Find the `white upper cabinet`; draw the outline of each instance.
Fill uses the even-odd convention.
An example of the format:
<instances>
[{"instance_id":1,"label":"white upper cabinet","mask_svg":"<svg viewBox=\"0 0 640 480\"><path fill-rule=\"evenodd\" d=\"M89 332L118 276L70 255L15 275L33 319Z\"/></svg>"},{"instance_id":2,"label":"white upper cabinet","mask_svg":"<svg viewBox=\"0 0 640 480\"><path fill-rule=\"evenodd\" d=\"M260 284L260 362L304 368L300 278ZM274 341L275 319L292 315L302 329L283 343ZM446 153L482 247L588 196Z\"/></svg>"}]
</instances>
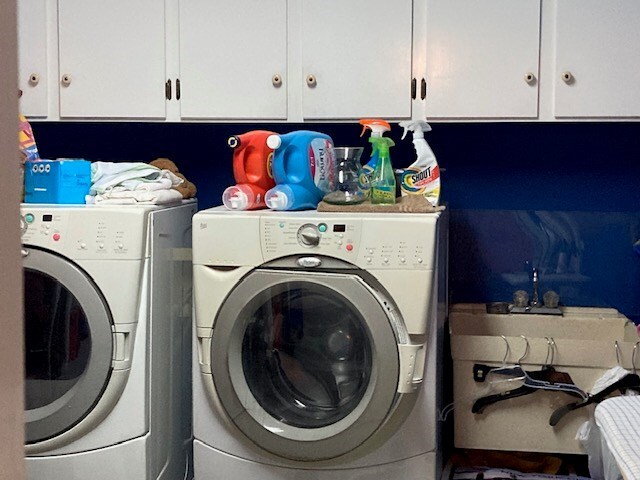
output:
<instances>
[{"instance_id":1,"label":"white upper cabinet","mask_svg":"<svg viewBox=\"0 0 640 480\"><path fill-rule=\"evenodd\" d=\"M304 119L354 119L371 116L393 119L411 117L412 41L412 0L301 0L302 10L301 38L302 62L302 77L291 80L302 83L302 114Z\"/></svg>"},{"instance_id":2,"label":"white upper cabinet","mask_svg":"<svg viewBox=\"0 0 640 480\"><path fill-rule=\"evenodd\" d=\"M165 83L165 0L105 0L97 1L75 0L58 0L60 113L61 118L97 118L104 117L117 118L164 119L166 114Z\"/></svg>"},{"instance_id":3,"label":"white upper cabinet","mask_svg":"<svg viewBox=\"0 0 640 480\"><path fill-rule=\"evenodd\" d=\"M20 101L20 111L23 115L33 118L45 118L48 114L48 95L47 91L48 73L47 23L47 15L46 0L21 0L17 2L18 18L18 43L19 47L18 86L22 94Z\"/></svg>"},{"instance_id":4,"label":"white upper cabinet","mask_svg":"<svg viewBox=\"0 0 640 480\"><path fill-rule=\"evenodd\" d=\"M640 117L640 2L636 0L556 0L556 46L554 86L555 92L554 113L556 117Z\"/></svg>"},{"instance_id":5,"label":"white upper cabinet","mask_svg":"<svg viewBox=\"0 0 640 480\"><path fill-rule=\"evenodd\" d=\"M426 59L426 98L425 107L427 118L536 118L538 111L538 76L540 29L540 0L459 0L453 1L427 0Z\"/></svg>"},{"instance_id":6,"label":"white upper cabinet","mask_svg":"<svg viewBox=\"0 0 640 480\"><path fill-rule=\"evenodd\" d=\"M188 119L287 119L287 0L180 0L180 117Z\"/></svg>"}]
</instances>

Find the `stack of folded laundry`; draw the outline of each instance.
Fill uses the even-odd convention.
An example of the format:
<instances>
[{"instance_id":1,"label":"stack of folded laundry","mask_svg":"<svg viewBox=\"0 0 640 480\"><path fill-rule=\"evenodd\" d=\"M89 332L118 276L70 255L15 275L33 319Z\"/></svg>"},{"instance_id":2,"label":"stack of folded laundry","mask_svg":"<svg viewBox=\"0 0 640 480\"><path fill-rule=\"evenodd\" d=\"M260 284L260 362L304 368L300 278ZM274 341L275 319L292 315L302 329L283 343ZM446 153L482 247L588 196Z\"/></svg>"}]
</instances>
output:
<instances>
[{"instance_id":1,"label":"stack of folded laundry","mask_svg":"<svg viewBox=\"0 0 640 480\"><path fill-rule=\"evenodd\" d=\"M152 165L140 162L125 162L121 163L105 162L94 162L91 166L91 186L89 194L86 198L86 203L99 205L124 204L155 204L159 205L180 202L184 196L173 187L183 184L184 180L168 170L158 168Z\"/></svg>"}]
</instances>

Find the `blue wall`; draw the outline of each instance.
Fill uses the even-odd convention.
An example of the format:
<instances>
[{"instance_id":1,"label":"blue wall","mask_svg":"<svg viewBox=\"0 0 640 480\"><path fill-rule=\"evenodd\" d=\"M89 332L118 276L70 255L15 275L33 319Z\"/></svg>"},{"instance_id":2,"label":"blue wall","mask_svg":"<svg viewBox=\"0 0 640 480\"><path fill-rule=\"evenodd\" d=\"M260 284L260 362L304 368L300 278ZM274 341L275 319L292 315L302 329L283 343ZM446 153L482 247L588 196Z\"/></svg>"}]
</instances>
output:
<instances>
[{"instance_id":1,"label":"blue wall","mask_svg":"<svg viewBox=\"0 0 640 480\"><path fill-rule=\"evenodd\" d=\"M476 123L472 124L433 124L434 130L427 137L443 169L443 200L448 203L451 212L450 291L453 302L510 301L514 289L528 288L527 260L541 271L541 291L556 289L564 305L613 307L640 322L640 253L634 253L633 244L640 240L640 123ZM41 156L46 158L75 157L107 161L150 161L157 157L169 157L177 163L182 173L196 184L201 209L220 204L221 191L232 182L231 151L225 144L228 136L256 128L285 132L300 128L320 130L332 136L336 145L366 145L366 140L358 138L360 127L354 124L274 124L56 123L32 123ZM393 165L400 167L413 161L414 156L410 140L400 141L401 130L396 126L391 135L398 145L392 150Z\"/></svg>"}]
</instances>

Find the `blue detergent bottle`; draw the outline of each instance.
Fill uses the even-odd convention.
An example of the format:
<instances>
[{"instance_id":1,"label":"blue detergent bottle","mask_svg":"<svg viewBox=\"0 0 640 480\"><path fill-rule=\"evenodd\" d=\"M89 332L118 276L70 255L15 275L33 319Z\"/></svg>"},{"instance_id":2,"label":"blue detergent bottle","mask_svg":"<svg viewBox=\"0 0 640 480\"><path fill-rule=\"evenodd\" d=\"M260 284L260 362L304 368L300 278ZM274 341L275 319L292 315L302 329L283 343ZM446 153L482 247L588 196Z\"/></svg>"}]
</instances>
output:
<instances>
[{"instance_id":1,"label":"blue detergent bottle","mask_svg":"<svg viewBox=\"0 0 640 480\"><path fill-rule=\"evenodd\" d=\"M315 209L325 194L334 189L335 164L332 138L327 135L319 132L301 130L282 135L273 134L266 139L268 147L274 149L274 154L272 170L276 185L265 194L265 202L270 209L277 210L296 210Z\"/></svg>"}]
</instances>

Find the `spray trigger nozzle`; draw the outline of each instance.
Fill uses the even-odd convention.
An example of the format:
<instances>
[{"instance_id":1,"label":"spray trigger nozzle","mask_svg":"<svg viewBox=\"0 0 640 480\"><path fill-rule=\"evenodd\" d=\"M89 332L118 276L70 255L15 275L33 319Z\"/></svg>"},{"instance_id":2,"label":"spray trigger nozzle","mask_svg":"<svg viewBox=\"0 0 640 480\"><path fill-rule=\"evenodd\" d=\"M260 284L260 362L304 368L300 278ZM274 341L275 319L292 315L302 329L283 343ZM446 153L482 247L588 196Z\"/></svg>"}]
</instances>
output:
<instances>
[{"instance_id":1,"label":"spray trigger nozzle","mask_svg":"<svg viewBox=\"0 0 640 480\"><path fill-rule=\"evenodd\" d=\"M426 121L422 120L415 121L407 121L399 122L399 126L404 129L401 139L404 140L408 131L411 130L414 134L414 138L423 138L423 133L428 132L432 130L430 126Z\"/></svg>"},{"instance_id":2,"label":"spray trigger nozzle","mask_svg":"<svg viewBox=\"0 0 640 480\"><path fill-rule=\"evenodd\" d=\"M376 119L368 118L366 119L361 119L359 122L363 127L362 131L360 136L362 137L365 133L367 128L371 129L372 136L377 137L382 137L384 133L390 131L391 127L387 121L380 119Z\"/></svg>"}]
</instances>

